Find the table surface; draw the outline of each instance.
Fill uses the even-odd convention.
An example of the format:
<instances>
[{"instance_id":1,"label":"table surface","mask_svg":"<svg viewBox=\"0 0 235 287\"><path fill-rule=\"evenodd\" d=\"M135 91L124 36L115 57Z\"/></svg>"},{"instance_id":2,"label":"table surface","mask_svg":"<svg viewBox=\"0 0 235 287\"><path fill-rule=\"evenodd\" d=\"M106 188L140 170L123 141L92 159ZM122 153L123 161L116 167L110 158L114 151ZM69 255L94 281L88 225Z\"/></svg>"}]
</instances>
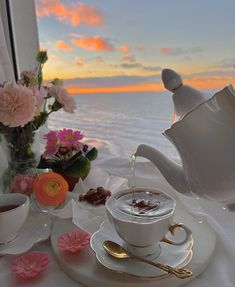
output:
<instances>
[{"instance_id":1,"label":"table surface","mask_svg":"<svg viewBox=\"0 0 235 287\"><path fill-rule=\"evenodd\" d=\"M208 267L202 274L192 281L184 285L186 287L213 287L217 286L230 287L235 287L235 274L234 270L235 262L235 214L223 209L223 207L214 202L210 202L203 199L190 198L179 194L170 186L154 166L149 162L138 162L136 169L137 180L136 185L140 184L145 185L150 183L155 185L161 190L169 192L180 200L190 213L191 212L203 220L207 220L215 230L217 237L217 241L215 251L211 261ZM11 263L15 257L13 256L6 256L0 257L0 286L9 287L31 286L40 287L56 287L60 286L73 287L83 286L69 278L60 268L53 253L50 243L50 239L47 240L34 246L31 250L44 251L49 255L49 264L47 269L43 275L36 279L28 282L17 279L11 273ZM130 181L130 162L128 158L104 157L100 156L96 164L111 174L128 178Z\"/></svg>"}]
</instances>

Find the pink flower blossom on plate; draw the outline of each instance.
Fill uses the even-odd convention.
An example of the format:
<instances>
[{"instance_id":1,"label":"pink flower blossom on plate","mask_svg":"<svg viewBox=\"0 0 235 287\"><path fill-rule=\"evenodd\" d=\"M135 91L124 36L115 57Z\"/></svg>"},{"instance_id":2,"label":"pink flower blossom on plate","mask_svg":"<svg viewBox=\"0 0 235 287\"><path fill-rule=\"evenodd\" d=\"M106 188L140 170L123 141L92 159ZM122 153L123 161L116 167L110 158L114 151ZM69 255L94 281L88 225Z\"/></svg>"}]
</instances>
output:
<instances>
[{"instance_id":1,"label":"pink flower blossom on plate","mask_svg":"<svg viewBox=\"0 0 235 287\"><path fill-rule=\"evenodd\" d=\"M58 239L57 246L64 251L71 253L76 253L80 251L86 247L89 244L90 240L90 234L82 230L76 230L61 235Z\"/></svg>"},{"instance_id":2,"label":"pink flower blossom on plate","mask_svg":"<svg viewBox=\"0 0 235 287\"><path fill-rule=\"evenodd\" d=\"M80 131L75 131L71 129L63 129L59 131L58 136L61 143L66 145L67 144L71 146L75 144L77 144L78 141L82 140L84 136L83 135Z\"/></svg>"},{"instance_id":3,"label":"pink flower blossom on plate","mask_svg":"<svg viewBox=\"0 0 235 287\"><path fill-rule=\"evenodd\" d=\"M0 104L1 102L0 111L0 121L6 126L13 127L22 126L22 127L32 120L35 115L35 104L36 102L32 92L29 88L19 85L14 84L10 84L0 89Z\"/></svg>"},{"instance_id":4,"label":"pink flower blossom on plate","mask_svg":"<svg viewBox=\"0 0 235 287\"><path fill-rule=\"evenodd\" d=\"M58 132L56 131L49 131L48 133L44 135L44 139L48 140L45 148L44 156L47 158L48 158L56 154L57 153L60 146L58 142Z\"/></svg>"},{"instance_id":5,"label":"pink flower blossom on plate","mask_svg":"<svg viewBox=\"0 0 235 287\"><path fill-rule=\"evenodd\" d=\"M22 278L27 279L33 278L37 276L45 270L49 262L47 254L43 252L31 252L26 254L25 254L18 257L13 261L11 268L12 272L18 276Z\"/></svg>"},{"instance_id":6,"label":"pink flower blossom on plate","mask_svg":"<svg viewBox=\"0 0 235 287\"><path fill-rule=\"evenodd\" d=\"M74 112L76 108L76 104L74 99L68 93L65 89L60 86L57 86L53 85L49 88L49 92L51 96L55 97L58 102L63 105L63 109L67 112L72 113Z\"/></svg>"},{"instance_id":7,"label":"pink flower blossom on plate","mask_svg":"<svg viewBox=\"0 0 235 287\"><path fill-rule=\"evenodd\" d=\"M23 174L17 174L13 179L11 183L11 189L13 193L20 193L28 195L31 195L33 191L33 183L35 178L33 175Z\"/></svg>"}]
</instances>

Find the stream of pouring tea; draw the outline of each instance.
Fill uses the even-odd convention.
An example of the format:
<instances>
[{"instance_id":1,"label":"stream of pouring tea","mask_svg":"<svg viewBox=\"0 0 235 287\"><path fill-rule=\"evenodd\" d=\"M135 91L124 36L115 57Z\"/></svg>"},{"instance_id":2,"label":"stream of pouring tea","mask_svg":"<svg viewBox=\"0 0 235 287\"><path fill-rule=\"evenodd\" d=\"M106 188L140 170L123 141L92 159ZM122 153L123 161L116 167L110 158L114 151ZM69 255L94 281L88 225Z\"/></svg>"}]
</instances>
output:
<instances>
[{"instance_id":1,"label":"stream of pouring tea","mask_svg":"<svg viewBox=\"0 0 235 287\"><path fill-rule=\"evenodd\" d=\"M131 187L132 191L132 202L136 201L135 200L135 170L136 156L134 152L131 157L131 167L132 183ZM132 205L132 213L134 213L134 205Z\"/></svg>"},{"instance_id":2,"label":"stream of pouring tea","mask_svg":"<svg viewBox=\"0 0 235 287\"><path fill-rule=\"evenodd\" d=\"M131 186L132 190L132 195L134 200L135 196L135 168L136 156L134 152L131 157L131 168L132 180L132 184Z\"/></svg>"},{"instance_id":3,"label":"stream of pouring tea","mask_svg":"<svg viewBox=\"0 0 235 287\"><path fill-rule=\"evenodd\" d=\"M160 207L160 202L152 197L153 193L145 192L136 194L136 186L135 182L136 168L136 155L134 152L131 157L131 177L132 175L131 182L131 187L132 191L131 202L129 202L131 208L131 212L134 216L138 213L140 215L146 213L152 212ZM139 196L141 193L143 197L139 198Z\"/></svg>"}]
</instances>

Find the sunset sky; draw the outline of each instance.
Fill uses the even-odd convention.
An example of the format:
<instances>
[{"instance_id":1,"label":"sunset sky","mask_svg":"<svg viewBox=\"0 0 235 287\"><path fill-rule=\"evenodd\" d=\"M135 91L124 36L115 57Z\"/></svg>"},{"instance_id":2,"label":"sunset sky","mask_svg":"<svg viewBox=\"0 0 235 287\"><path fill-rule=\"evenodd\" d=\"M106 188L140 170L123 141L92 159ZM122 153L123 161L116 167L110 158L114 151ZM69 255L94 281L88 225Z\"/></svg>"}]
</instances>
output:
<instances>
[{"instance_id":1,"label":"sunset sky","mask_svg":"<svg viewBox=\"0 0 235 287\"><path fill-rule=\"evenodd\" d=\"M70 0L36 0L36 10L38 18L39 35L41 48L47 49L50 59L44 67L44 78L49 79L56 77L66 79L66 86L71 93L135 92L140 91L160 91L164 89L161 80L161 71L164 67L173 69L182 75L184 82L200 89L219 89L231 83L235 86L235 39L234 35L235 25L235 0L88 0L84 1Z\"/></svg>"}]
</instances>

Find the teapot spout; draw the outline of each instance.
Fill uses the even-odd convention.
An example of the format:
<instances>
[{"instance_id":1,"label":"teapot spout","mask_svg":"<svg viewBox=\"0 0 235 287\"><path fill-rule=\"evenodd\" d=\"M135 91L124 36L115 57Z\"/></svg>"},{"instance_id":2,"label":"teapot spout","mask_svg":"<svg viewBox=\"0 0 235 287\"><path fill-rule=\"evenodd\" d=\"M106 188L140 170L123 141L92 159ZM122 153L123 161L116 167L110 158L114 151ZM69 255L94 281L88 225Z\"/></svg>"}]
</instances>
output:
<instances>
[{"instance_id":1,"label":"teapot spout","mask_svg":"<svg viewBox=\"0 0 235 287\"><path fill-rule=\"evenodd\" d=\"M144 144L140 144L142 145L139 145L135 154L135 156L140 156L145 158L151 161L159 170L171 186L177 190L179 192L185 194L189 193L190 189L184 175L183 167L175 162L170 160L160 152L150 146Z\"/></svg>"}]
</instances>

